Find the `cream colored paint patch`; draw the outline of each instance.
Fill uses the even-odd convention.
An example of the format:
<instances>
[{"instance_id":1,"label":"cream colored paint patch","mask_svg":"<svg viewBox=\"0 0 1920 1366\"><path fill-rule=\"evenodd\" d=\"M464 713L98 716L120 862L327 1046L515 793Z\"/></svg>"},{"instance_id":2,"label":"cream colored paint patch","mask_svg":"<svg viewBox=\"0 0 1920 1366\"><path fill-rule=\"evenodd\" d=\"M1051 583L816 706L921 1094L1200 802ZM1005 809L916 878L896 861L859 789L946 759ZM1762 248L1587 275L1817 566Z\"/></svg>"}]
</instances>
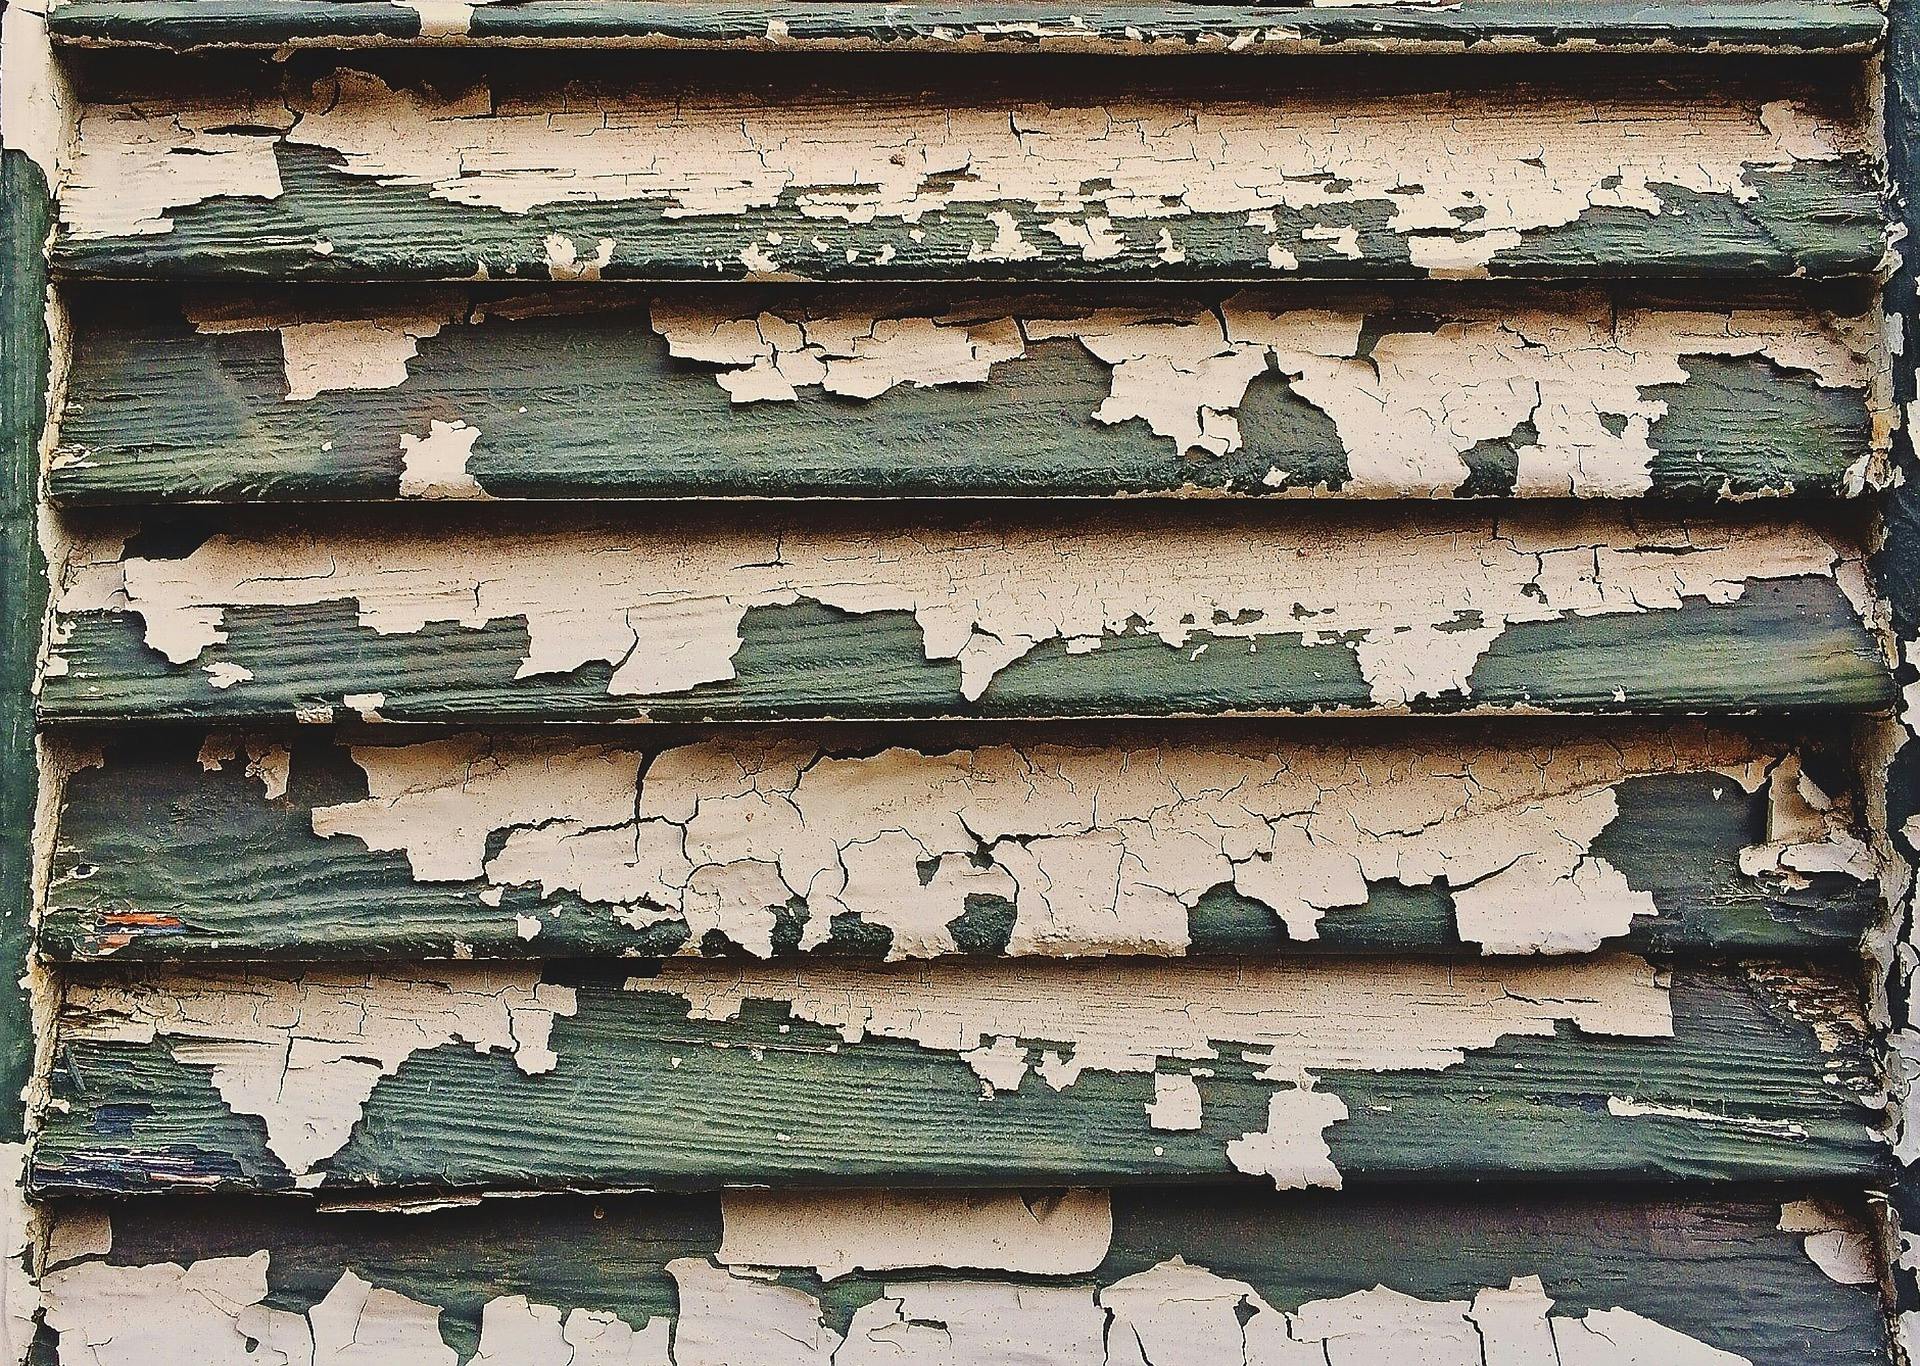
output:
<instances>
[{"instance_id":1,"label":"cream colored paint patch","mask_svg":"<svg viewBox=\"0 0 1920 1366\"><path fill-rule=\"evenodd\" d=\"M1778 1226L1781 1231L1800 1236L1807 1256L1829 1279L1843 1285L1873 1285L1879 1280L1878 1260L1872 1240L1844 1211L1820 1201L1804 1200L1782 1205Z\"/></svg>"},{"instance_id":2,"label":"cream colored paint patch","mask_svg":"<svg viewBox=\"0 0 1920 1366\"><path fill-rule=\"evenodd\" d=\"M1651 488L1652 429L1668 407L1647 390L1688 382L1687 358L1763 356L1826 387L1867 388L1868 360L1852 330L1809 315L1750 310L1722 313L1635 309L1619 315L1603 297L1582 297L1560 307L1463 314L1436 327L1362 335L1368 312L1272 311L1241 295L1214 312L1101 310L1076 318L1012 317L961 309L945 317L906 318L837 311L741 314L724 299L657 301L652 322L676 356L722 367L716 379L736 403L795 400L803 389L872 400L894 388L986 383L995 365L1025 355L1031 343L1071 338L1112 369L1112 393L1090 416L1101 423L1143 422L1182 453L1228 454L1245 445L1235 412L1259 375L1284 375L1294 394L1331 418L1350 457L1350 496L1445 496L1469 479L1466 454L1484 441L1515 441L1520 496L1635 496Z\"/></svg>"},{"instance_id":3,"label":"cream colored paint patch","mask_svg":"<svg viewBox=\"0 0 1920 1366\"><path fill-rule=\"evenodd\" d=\"M1691 726L1603 739L1562 737L1526 747L1268 746L1176 741L1150 748L999 745L934 754L898 747L861 757L834 757L796 739L748 733L667 749L647 761L639 751L482 736L350 750L369 782L369 799L314 810L316 833L352 836L376 851L403 851L421 881L486 880L490 888L536 887L544 898L569 894L645 923L677 914L760 955L771 955L775 915L798 897L809 909L801 947L818 947L840 914L888 929L893 960L957 953L951 924L977 895L1013 904L1009 954L1184 953L1190 914L1207 893L1227 888L1271 910L1294 939L1314 939L1325 913L1364 905L1379 882L1449 890L1461 938L1496 953L1590 952L1657 908L1592 846L1618 812L1618 785L1639 777L1688 772L1727 775L1728 797L1805 778L1797 762L1741 736ZM1857 863L1846 808L1826 798L1826 809L1787 832L1794 863L1871 875ZM1754 876L1799 878L1762 858Z\"/></svg>"},{"instance_id":4,"label":"cream colored paint patch","mask_svg":"<svg viewBox=\"0 0 1920 1366\"><path fill-rule=\"evenodd\" d=\"M304 1185L319 1179L313 1169L344 1147L375 1085L417 1052L463 1041L482 1053L503 1050L529 1075L551 1070L557 1060L547 1045L554 1017L575 1013L574 990L540 982L537 968L422 970L413 976L313 971L293 980L243 973L185 975L166 982L74 983L68 989L63 1033L74 1039L146 1043L161 1039L179 1063L208 1069L217 1092L234 1111L264 1120L267 1146Z\"/></svg>"},{"instance_id":5,"label":"cream colored paint patch","mask_svg":"<svg viewBox=\"0 0 1920 1366\"><path fill-rule=\"evenodd\" d=\"M405 384L420 341L438 335L445 325L464 316L465 303L453 294L427 290L410 306L395 305L358 317L313 317L294 304L262 307L222 297L192 297L184 310L197 331L208 335L275 331L282 349L288 401L306 401L326 392L392 389Z\"/></svg>"},{"instance_id":6,"label":"cream colored paint patch","mask_svg":"<svg viewBox=\"0 0 1920 1366\"><path fill-rule=\"evenodd\" d=\"M729 1267L810 1268L829 1280L852 1273L934 1267L1072 1276L1093 1271L1106 1257L1114 1228L1109 1196L1105 1190L1073 1190L1051 1197L1007 1193L879 1191L824 1195L812 1192L723 1191L722 1196L723 1240L715 1260Z\"/></svg>"},{"instance_id":7,"label":"cream colored paint patch","mask_svg":"<svg viewBox=\"0 0 1920 1366\"><path fill-rule=\"evenodd\" d=\"M449 202L519 214L555 204L647 201L668 218L723 218L786 202L814 221L826 251L842 251L832 225L896 221L904 228L956 207L1019 208L1043 231L1094 260L1128 243L1148 250L1194 215L1305 214L1321 229L1351 206L1387 209L1385 229L1406 239L1417 259L1434 242L1455 272L1483 263L1526 231L1569 224L1593 207L1661 214L1664 185L1746 202L1758 196L1748 173L1831 159L1858 146L1859 135L1786 100L1761 106L1697 91L1585 98L1552 90L1527 91L1528 120L1512 120L1513 93L1295 95L1270 101L1116 99L1104 104L918 102L858 91L744 96L676 89L495 98L481 85L437 97L390 87L376 76L345 70L263 122L285 128L288 141L340 153L347 174L420 189ZM185 205L224 191L172 151L174 125L120 105L85 109L76 179L89 191L69 215L81 235L164 230L142 201ZM185 115L203 128L242 121L210 108ZM158 186L116 205L112 185ZM1312 239L1294 233L1272 245L1284 254ZM754 245L777 270L785 253ZM256 157L271 148L271 137L252 136ZM243 195L268 188L230 180Z\"/></svg>"},{"instance_id":8,"label":"cream colored paint patch","mask_svg":"<svg viewBox=\"0 0 1920 1366\"><path fill-rule=\"evenodd\" d=\"M277 199L283 191L274 149L278 131L292 126L293 116L277 102L263 100L240 104L187 103L170 99L153 106L82 106L71 171L59 197L60 219L68 235L77 239L169 233L174 225L168 211L216 198ZM274 132L230 131L237 128L264 128Z\"/></svg>"},{"instance_id":9,"label":"cream colored paint patch","mask_svg":"<svg viewBox=\"0 0 1920 1366\"><path fill-rule=\"evenodd\" d=\"M691 1019L735 1019L748 1000L782 1004L794 1018L838 1031L849 1045L873 1036L910 1041L970 1068L990 1095L1036 1082L1063 1091L1086 1072L1154 1073L1163 1062L1210 1062L1228 1048L1276 1085L1267 1131L1233 1139L1227 1155L1242 1170L1271 1177L1281 1188L1340 1184L1321 1135L1348 1113L1337 1095L1312 1090L1315 1072L1441 1070L1508 1037L1551 1036L1562 1021L1597 1035L1670 1038L1674 1028L1667 988L1647 963L1634 957L1599 956L1539 967L1393 962L1100 964L942 961L893 970L810 963L804 970L668 961L656 976L628 979L627 990L681 997Z\"/></svg>"},{"instance_id":10,"label":"cream colored paint patch","mask_svg":"<svg viewBox=\"0 0 1920 1366\"><path fill-rule=\"evenodd\" d=\"M383 635L416 633L433 621L472 627L523 619L531 642L517 678L568 672L597 661L612 664L611 696L664 696L732 678L747 610L813 601L854 614L901 612L915 616L928 660L957 660L964 698L979 699L998 672L1050 641L1081 652L1119 635L1148 634L1178 648L1255 649L1262 634L1353 651L1375 703L1387 708L1465 688L1477 659L1514 623L1675 609L1688 599L1733 603L1753 581L1814 574L1857 588L1858 567L1807 525L1692 524L1538 512L1501 517L1431 514L1412 527L1385 517L1322 518L1311 525L1196 522L1177 535L1100 513L1055 528L830 532L506 532L475 539L408 530L385 536L292 534L255 542L217 535L182 559L124 559L117 568L84 565L68 582L62 606L105 601L141 616L147 645L181 665L223 640L228 607L355 603L361 624Z\"/></svg>"},{"instance_id":11,"label":"cream colored paint patch","mask_svg":"<svg viewBox=\"0 0 1920 1366\"><path fill-rule=\"evenodd\" d=\"M474 499L487 497L484 491L468 470L467 465L480 430L463 421L448 423L435 419L430 421L428 434L425 438L403 433L400 438L402 457L400 492L402 496L429 499Z\"/></svg>"}]
</instances>

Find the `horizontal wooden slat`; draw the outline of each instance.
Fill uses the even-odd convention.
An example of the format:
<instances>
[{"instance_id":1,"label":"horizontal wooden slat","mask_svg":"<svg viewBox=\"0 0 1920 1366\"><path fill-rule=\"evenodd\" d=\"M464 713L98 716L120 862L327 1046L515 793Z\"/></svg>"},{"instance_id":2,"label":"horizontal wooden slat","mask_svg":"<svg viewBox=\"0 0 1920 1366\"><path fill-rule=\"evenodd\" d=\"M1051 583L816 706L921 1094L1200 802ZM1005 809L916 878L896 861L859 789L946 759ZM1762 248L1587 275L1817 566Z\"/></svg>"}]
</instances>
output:
<instances>
[{"instance_id":1,"label":"horizontal wooden slat","mask_svg":"<svg viewBox=\"0 0 1920 1366\"><path fill-rule=\"evenodd\" d=\"M1534 87L1504 79L1467 91L1300 81L1283 91L1241 77L1115 92L1111 76L1059 76L1042 96L1024 75L961 65L959 78L924 88L809 81L739 58L712 72L641 77L572 59L568 70L513 53L500 67L411 72L275 70L282 85L230 97L141 92L84 106L55 262L68 274L116 277L469 279L473 278L1230 280L1507 275L1535 278L1863 276L1880 266L1886 240L1877 168L1847 82L1608 79Z\"/></svg>"},{"instance_id":2,"label":"horizontal wooden slat","mask_svg":"<svg viewBox=\"0 0 1920 1366\"><path fill-rule=\"evenodd\" d=\"M1662 522L1545 509L1499 516L1453 510L1412 519L1387 506L1302 517L1285 508L1171 507L1152 519L1079 511L986 526L817 511L800 526L751 517L633 516L617 525L553 528L495 518L387 517L334 533L186 536L159 527L124 545L112 537L78 547L63 584L41 705L47 719L328 717L335 709L396 719L679 719L1111 716L1307 710L1530 709L1673 711L1883 707L1892 695L1880 648L1847 599L1860 596L1858 560L1804 525L1762 521Z\"/></svg>"},{"instance_id":3,"label":"horizontal wooden slat","mask_svg":"<svg viewBox=\"0 0 1920 1366\"><path fill-rule=\"evenodd\" d=\"M1562 0L1468 0L1448 5L1392 2L1321 8L1303 4L1095 3L1068 6L988 0L903 4L810 0L752 4L637 0L476 0L474 4L371 0L63 0L49 21L55 40L69 44L154 46L185 50L238 45L359 48L380 43L551 44L684 49L1038 53L1080 52L1143 55L1195 52L1308 53L1387 50L1836 52L1868 50L1885 31L1884 13L1866 0L1703 0L1648 4L1611 0L1571 7Z\"/></svg>"},{"instance_id":4,"label":"horizontal wooden slat","mask_svg":"<svg viewBox=\"0 0 1920 1366\"><path fill-rule=\"evenodd\" d=\"M393 1361L444 1366L469 1359L515 1366L868 1366L905 1359L975 1366L1016 1361L1078 1366L1245 1362L1258 1366L1349 1366L1384 1358L1448 1366L1879 1366L1887 1350L1876 1286L1856 1283L1867 1237L1859 1210L1817 1200L1635 1198L1621 1203L1545 1194L1452 1203L1400 1192L1389 1198L1274 1196L1244 1190L1164 1192L1120 1190L962 1196L923 1195L558 1198L426 1213L315 1213L277 1203L222 1201L72 1207L56 1219L45 1297L64 1357L83 1341L101 1366L192 1360L210 1366L260 1366L262 1345L321 1343L385 1343Z\"/></svg>"},{"instance_id":5,"label":"horizontal wooden slat","mask_svg":"<svg viewBox=\"0 0 1920 1366\"><path fill-rule=\"evenodd\" d=\"M1688 726L1669 730L1366 733L1312 738L1117 735L957 744L952 736L752 734L653 743L580 736L477 736L354 744L300 734L137 734L75 757L62 804L40 947L56 958L345 960L685 953L913 958L943 955L1265 954L1292 949L1581 953L1611 942L1667 950L1848 951L1877 913L1874 861L1822 784L1846 781L1848 759L1741 736Z\"/></svg>"},{"instance_id":6,"label":"horizontal wooden slat","mask_svg":"<svg viewBox=\"0 0 1920 1366\"><path fill-rule=\"evenodd\" d=\"M669 961L654 974L543 981L538 965L70 980L57 1030L52 1103L33 1156L32 1183L44 1194L334 1186L402 1189L705 1188L736 1184L1017 1184L1191 1181L1242 1174L1289 1188L1404 1179L1864 1178L1881 1164L1877 1062L1845 981L1802 968L1676 969L1669 978L1636 957L1585 957L1543 966L1375 959L1232 965L1141 961L782 967Z\"/></svg>"},{"instance_id":7,"label":"horizontal wooden slat","mask_svg":"<svg viewBox=\"0 0 1920 1366\"><path fill-rule=\"evenodd\" d=\"M1481 304L1421 296L1301 298L1272 291L1178 299L982 299L768 295L488 294L464 291L261 299L156 296L117 290L81 299L51 494L69 504L185 500L754 495L1067 495L1193 491L1370 498L1472 496L1745 498L1857 493L1878 474L1869 385L1870 324L1801 307L1673 308L1592 294L1528 296Z\"/></svg>"}]
</instances>

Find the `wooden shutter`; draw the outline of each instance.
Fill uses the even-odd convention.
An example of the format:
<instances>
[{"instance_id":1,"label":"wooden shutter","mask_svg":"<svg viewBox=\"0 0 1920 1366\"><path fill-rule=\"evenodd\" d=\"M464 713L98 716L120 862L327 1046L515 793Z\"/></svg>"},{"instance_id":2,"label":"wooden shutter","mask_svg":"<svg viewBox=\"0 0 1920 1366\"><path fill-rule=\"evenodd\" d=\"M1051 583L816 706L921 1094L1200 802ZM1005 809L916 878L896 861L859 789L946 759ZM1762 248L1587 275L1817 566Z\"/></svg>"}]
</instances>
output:
<instances>
[{"instance_id":1,"label":"wooden shutter","mask_svg":"<svg viewBox=\"0 0 1920 1366\"><path fill-rule=\"evenodd\" d=\"M652 0L73 0L7 9L5 93L6 779L0 785L10 1083L9 1355L56 1366L857 1366L885 1362L1070 1366L1711 1366L1894 1362L1911 1327L1901 1099L1920 1052L1907 1025L1913 604L1912 275L1901 263L1912 21L1862 0L1306 5L703 3Z\"/></svg>"}]
</instances>

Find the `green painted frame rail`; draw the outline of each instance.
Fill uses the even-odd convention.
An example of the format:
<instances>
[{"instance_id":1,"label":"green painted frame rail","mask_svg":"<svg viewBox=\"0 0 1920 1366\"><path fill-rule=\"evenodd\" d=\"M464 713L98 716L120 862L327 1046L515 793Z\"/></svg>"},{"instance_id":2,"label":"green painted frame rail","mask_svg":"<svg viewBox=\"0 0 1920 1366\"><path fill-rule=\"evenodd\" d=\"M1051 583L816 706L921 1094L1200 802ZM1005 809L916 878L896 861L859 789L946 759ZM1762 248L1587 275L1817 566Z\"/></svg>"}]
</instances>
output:
<instances>
[{"instance_id":1,"label":"green painted frame rail","mask_svg":"<svg viewBox=\"0 0 1920 1366\"><path fill-rule=\"evenodd\" d=\"M1264 1179L1284 1189L1411 1181L1867 1181L1886 1170L1879 1059L1848 974L1751 964L1658 970L1637 957L1592 955L1544 963L1359 959L1267 963L942 961L918 965L728 964L481 965L69 978L54 1043L53 1100L31 1158L30 1183L42 1195L366 1188L397 1192L1088 1184Z\"/></svg>"},{"instance_id":2,"label":"green painted frame rail","mask_svg":"<svg viewBox=\"0 0 1920 1366\"><path fill-rule=\"evenodd\" d=\"M1118 54L1355 52L1373 50L1578 52L1700 51L1792 54L1869 51L1885 31L1885 16L1870 0L1682 0L1665 3L1601 0L1575 8L1556 0L1468 0L1445 7L1386 2L1328 9L1299 4L1091 3L1068 6L997 2L923 3L686 3L673 0L494 0L445 19L428 20L425 5L406 7L379 0L65 0L53 11L52 30L62 44L190 49L234 47L363 47L380 43L543 44L739 50L760 47L779 50L1034 53L1091 51Z\"/></svg>"},{"instance_id":3,"label":"green painted frame rail","mask_svg":"<svg viewBox=\"0 0 1920 1366\"><path fill-rule=\"evenodd\" d=\"M1414 1193L1275 1196L1246 1189L1122 1190L942 1197L900 1193L888 1204L823 1196L553 1197L534 1202L418 1212L321 1212L249 1199L68 1205L56 1226L47 1292L52 1323L78 1338L146 1349L149 1362L189 1335L198 1351L241 1362L245 1340L348 1342L372 1291L380 1327L398 1338L408 1366L437 1366L519 1350L641 1348L588 1360L656 1361L698 1366L722 1366L724 1340L757 1315L769 1361L824 1366L841 1336L883 1328L897 1358L905 1308L935 1308L963 1351L995 1314L1012 1315L1015 1332L980 1344L1040 1360L1102 1361L1100 1329L1120 1352L1131 1336L1148 1351L1204 1349L1206 1361L1326 1362L1316 1336L1335 1326L1349 1351L1383 1350L1395 1331L1417 1321L1457 1353L1432 1360L1477 1361L1481 1337L1553 1359L1547 1316L1565 1364L1617 1361L1628 1344L1648 1363L1883 1366L1889 1348L1875 1285L1837 1283L1807 1250L1862 1247L1867 1217L1860 1208L1761 1191L1595 1197L1540 1191L1469 1201ZM159 1318L141 1308L182 1280L221 1292L183 1298L193 1315ZM1010 1260L981 1246L977 1231L1017 1232ZM755 1235L771 1216L800 1231L787 1247ZM876 1215L901 1237L875 1242ZM1292 1335L1303 1340L1299 1357L1277 1354ZM1269 1332L1281 1314L1292 1318L1295 1334ZM868 1361L853 1346L837 1360Z\"/></svg>"},{"instance_id":4,"label":"green painted frame rail","mask_svg":"<svg viewBox=\"0 0 1920 1366\"><path fill-rule=\"evenodd\" d=\"M1873 318L1839 318L1817 299L1714 308L1592 291L1456 296L1415 290L1372 298L1277 288L1186 297L1104 290L1098 299L712 290L640 294L605 285L570 291L327 289L261 297L104 287L76 291L62 437L48 476L49 497L67 507L166 503L478 498L921 497L1232 493L1272 497L1656 497L1688 501L1847 497L1883 482L1885 416L1870 393Z\"/></svg>"},{"instance_id":5,"label":"green painted frame rail","mask_svg":"<svg viewBox=\"0 0 1920 1366\"><path fill-rule=\"evenodd\" d=\"M60 810L39 947L57 961L407 961L686 953L837 958L1154 954L1582 952L1621 946L1672 954L1852 955L1880 913L1875 864L1853 827L1849 753L1688 726L1482 727L1327 724L1306 744L1286 734L1143 735L1125 728L1008 742L1006 734L904 733L483 736L353 742L309 733L142 732L78 740Z\"/></svg>"}]
</instances>

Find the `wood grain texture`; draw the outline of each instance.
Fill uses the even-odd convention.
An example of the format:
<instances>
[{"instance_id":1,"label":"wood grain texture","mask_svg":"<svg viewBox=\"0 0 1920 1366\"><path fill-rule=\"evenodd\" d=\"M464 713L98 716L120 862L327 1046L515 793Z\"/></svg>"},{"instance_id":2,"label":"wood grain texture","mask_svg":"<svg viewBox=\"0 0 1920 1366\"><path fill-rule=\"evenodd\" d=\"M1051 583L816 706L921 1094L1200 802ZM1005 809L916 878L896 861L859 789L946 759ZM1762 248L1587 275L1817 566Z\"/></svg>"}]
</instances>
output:
<instances>
[{"instance_id":1,"label":"wood grain texture","mask_svg":"<svg viewBox=\"0 0 1920 1366\"><path fill-rule=\"evenodd\" d=\"M1280 954L1295 951L1568 953L1617 944L1666 952L1852 953L1879 910L1873 859L1849 827L1848 755L1693 727L1419 731L1382 736L1379 724L1320 736L1071 734L1024 740L991 731L967 748L951 733L752 733L670 739L503 735L351 744L307 733L136 733L70 759L39 946L54 959L343 961L654 954L877 957Z\"/></svg>"},{"instance_id":2,"label":"wood grain texture","mask_svg":"<svg viewBox=\"0 0 1920 1366\"><path fill-rule=\"evenodd\" d=\"M1205 84L1142 83L1117 94L1110 79L1062 71L1043 96L1009 70L935 65L925 85L882 84L870 67L814 80L738 55L713 71L608 65L569 55L565 68L522 53L430 71L264 69L257 88L188 98L102 91L83 110L55 262L71 276L218 279L360 279L1233 280L1461 277L1761 279L1864 276L1879 267L1887 242L1878 170L1845 82L1643 78L1454 90L1303 79L1283 93L1238 74Z\"/></svg>"},{"instance_id":3,"label":"wood grain texture","mask_svg":"<svg viewBox=\"0 0 1920 1366\"><path fill-rule=\"evenodd\" d=\"M1879 483L1881 423L1869 397L1871 323L1793 304L1706 309L1651 305L1631 297L1537 292L1469 304L1447 295L1310 296L1272 290L1184 297L1021 298L788 293L637 295L606 288L559 293L324 291L252 298L109 291L81 295L52 497L67 504L310 499L778 496L1070 496L1155 493L1367 498L1529 496L1723 498L1846 496Z\"/></svg>"},{"instance_id":4,"label":"wood grain texture","mask_svg":"<svg viewBox=\"0 0 1920 1366\"><path fill-rule=\"evenodd\" d=\"M1807 1255L1814 1236L1782 1230L1783 1211L1807 1208L1797 1198L1636 1196L1614 1201L1543 1191L1466 1201L1417 1193L1272 1196L1245 1189L1123 1190L983 1194L964 1204L901 1193L888 1211L915 1240L877 1267L827 1273L806 1265L756 1265L738 1235L778 1201L743 1193L719 1197L562 1197L430 1212L312 1212L286 1203L226 1199L67 1206L55 1228L48 1302L64 1342L110 1340L102 1366L155 1362L185 1340L209 1366L252 1366L244 1344L277 1322L283 1343L334 1325L406 1331L407 1362L443 1366L474 1358L532 1366L609 1361L657 1366L711 1366L703 1344L731 1344L735 1359L825 1366L836 1339L855 1338L834 1361L860 1361L867 1331L904 1297L948 1294L949 1362L1003 1361L1024 1342L1033 1359L1075 1366L1182 1362L1181 1349L1258 1354L1277 1316L1292 1316L1304 1339L1335 1320L1345 1329L1336 1362L1372 1348L1443 1366L1534 1366L1557 1358L1532 1335L1522 1296L1503 1320L1490 1313L1513 1282L1536 1278L1565 1362L1629 1362L1635 1328L1647 1362L1766 1366L1877 1366L1888 1350L1874 1286L1838 1284ZM852 1228L849 1249L872 1246L871 1195L805 1198L806 1229L824 1239ZM1012 1341L977 1343L979 1298L1018 1287L1036 1298ZM1030 1231L999 1258L982 1255L976 1232L1011 1204ZM1864 1214L1850 1205L1819 1204L1825 1246L1858 1246ZM785 1324L819 1331L775 1356L741 1357L778 1309ZM1066 1245L1079 1253L1050 1276L1021 1256ZM1583 1325L1613 1333L1615 1353L1578 1357ZM1061 1351L1051 1333L1084 1322L1106 1327L1106 1346L1078 1335ZM632 1357L588 1355L590 1342L640 1340ZM1477 1306L1489 1347L1464 1337ZM231 1288L231 1298L191 1292L210 1284Z\"/></svg>"},{"instance_id":5,"label":"wood grain texture","mask_svg":"<svg viewBox=\"0 0 1920 1366\"><path fill-rule=\"evenodd\" d=\"M822 509L787 527L732 512L686 521L661 509L594 526L436 513L361 519L337 531L215 534L157 526L129 543L113 537L78 546L66 572L40 706L48 720L318 718L336 709L398 720L1068 717L1346 710L1708 711L1883 707L1892 697L1879 648L1848 598L1858 592L1858 560L1805 525L1761 520L1678 522L1545 509L1504 515L1434 512L1411 526L1397 510L1351 508L1303 519L1281 508L1167 507L1150 523L1104 511L904 521Z\"/></svg>"},{"instance_id":6,"label":"wood grain texture","mask_svg":"<svg viewBox=\"0 0 1920 1366\"><path fill-rule=\"evenodd\" d=\"M1869 50L1886 29L1883 13L1865 0L1721 0L1645 5L1609 1L1572 6L1552 0L1471 0L1446 6L1393 2L1322 8L1302 4L1096 3L1069 6L984 2L885 4L864 2L682 3L672 0L486 0L470 6L395 5L382 0L64 0L53 13L53 31L64 44L192 49L211 47L364 47L383 44L483 43L647 48L806 51L1176 54L1192 52L1339 54L1364 51L1684 51L1809 53Z\"/></svg>"},{"instance_id":7,"label":"wood grain texture","mask_svg":"<svg viewBox=\"0 0 1920 1366\"><path fill-rule=\"evenodd\" d=\"M1804 967L1681 969L1667 977L1635 958L1591 957L1539 966L1379 961L1219 965L1144 962L775 967L669 962L651 976L576 974L542 982L539 968L460 966L395 971L71 979L56 1040L53 1099L31 1174L41 1194L337 1187L433 1190L1179 1182L1244 1174L1287 1188L1396 1181L1869 1178L1883 1163L1876 1060L1847 983Z\"/></svg>"}]
</instances>

